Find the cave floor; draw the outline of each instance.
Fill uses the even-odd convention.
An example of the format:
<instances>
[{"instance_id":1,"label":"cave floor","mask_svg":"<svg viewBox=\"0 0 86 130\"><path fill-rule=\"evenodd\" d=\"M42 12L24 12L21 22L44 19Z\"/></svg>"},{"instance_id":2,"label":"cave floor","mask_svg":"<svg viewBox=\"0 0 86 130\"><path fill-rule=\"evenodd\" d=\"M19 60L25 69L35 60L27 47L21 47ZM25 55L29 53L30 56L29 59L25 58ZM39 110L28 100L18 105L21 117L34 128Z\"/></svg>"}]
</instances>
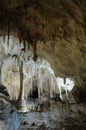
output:
<instances>
[{"instance_id":1,"label":"cave floor","mask_svg":"<svg viewBox=\"0 0 86 130\"><path fill-rule=\"evenodd\" d=\"M40 111L32 111L25 113L20 113L16 112L10 104L4 103L0 103L0 130L86 130L86 103L72 104L57 102L50 102L52 103L48 106L49 105L44 106L44 108Z\"/></svg>"}]
</instances>

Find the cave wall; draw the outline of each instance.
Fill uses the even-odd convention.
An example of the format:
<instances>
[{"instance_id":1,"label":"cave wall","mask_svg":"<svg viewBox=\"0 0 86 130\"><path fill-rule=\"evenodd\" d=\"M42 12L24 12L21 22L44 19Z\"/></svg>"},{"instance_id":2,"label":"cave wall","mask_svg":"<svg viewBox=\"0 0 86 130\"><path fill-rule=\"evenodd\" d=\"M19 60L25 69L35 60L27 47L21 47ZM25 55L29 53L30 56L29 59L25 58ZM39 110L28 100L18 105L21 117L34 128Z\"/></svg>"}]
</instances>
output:
<instances>
[{"instance_id":1,"label":"cave wall","mask_svg":"<svg viewBox=\"0 0 86 130\"><path fill-rule=\"evenodd\" d=\"M84 0L65 0L67 1L61 0L34 0L30 1L24 0L25 1L20 0L6 1L2 0L4 1L1 1L0 11L0 15L1 21L0 19L1 31L1 35L4 34L4 35L8 33L8 35L15 32L20 41L28 42L32 47L29 48L35 50L34 54L40 56L41 56L48 60L54 70L55 74L64 77L72 77L74 78L76 82L76 86L85 88L86 84L86 1Z\"/></svg>"}]
</instances>

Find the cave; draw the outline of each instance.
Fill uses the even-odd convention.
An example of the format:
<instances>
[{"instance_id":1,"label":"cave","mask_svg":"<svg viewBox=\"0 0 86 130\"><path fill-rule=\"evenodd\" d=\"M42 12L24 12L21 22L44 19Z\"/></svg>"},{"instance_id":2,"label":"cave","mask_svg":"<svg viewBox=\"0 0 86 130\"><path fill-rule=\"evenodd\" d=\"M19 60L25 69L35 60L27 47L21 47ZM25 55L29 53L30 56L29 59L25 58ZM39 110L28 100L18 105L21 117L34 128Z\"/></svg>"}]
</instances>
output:
<instances>
[{"instance_id":1,"label":"cave","mask_svg":"<svg viewBox=\"0 0 86 130\"><path fill-rule=\"evenodd\" d=\"M3 130L86 130L86 0L37 0L0 0L0 129Z\"/></svg>"}]
</instances>

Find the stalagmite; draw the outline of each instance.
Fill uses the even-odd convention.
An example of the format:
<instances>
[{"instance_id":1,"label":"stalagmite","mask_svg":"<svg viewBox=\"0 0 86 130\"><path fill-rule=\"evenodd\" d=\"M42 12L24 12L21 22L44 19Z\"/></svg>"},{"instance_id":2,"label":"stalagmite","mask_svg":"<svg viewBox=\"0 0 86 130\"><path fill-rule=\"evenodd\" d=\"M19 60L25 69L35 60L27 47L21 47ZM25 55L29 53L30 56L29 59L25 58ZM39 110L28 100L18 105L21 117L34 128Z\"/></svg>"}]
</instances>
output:
<instances>
[{"instance_id":1,"label":"stalagmite","mask_svg":"<svg viewBox=\"0 0 86 130\"><path fill-rule=\"evenodd\" d=\"M19 96L17 101L17 105L16 106L20 112L23 111L21 112L26 112L27 110L26 101L25 103L24 95L24 91L23 78L23 61L21 61L20 68L20 89Z\"/></svg>"},{"instance_id":2,"label":"stalagmite","mask_svg":"<svg viewBox=\"0 0 86 130\"><path fill-rule=\"evenodd\" d=\"M23 79L23 61L21 61L20 70L20 88L19 99L22 99L23 101L24 97L24 92Z\"/></svg>"}]
</instances>

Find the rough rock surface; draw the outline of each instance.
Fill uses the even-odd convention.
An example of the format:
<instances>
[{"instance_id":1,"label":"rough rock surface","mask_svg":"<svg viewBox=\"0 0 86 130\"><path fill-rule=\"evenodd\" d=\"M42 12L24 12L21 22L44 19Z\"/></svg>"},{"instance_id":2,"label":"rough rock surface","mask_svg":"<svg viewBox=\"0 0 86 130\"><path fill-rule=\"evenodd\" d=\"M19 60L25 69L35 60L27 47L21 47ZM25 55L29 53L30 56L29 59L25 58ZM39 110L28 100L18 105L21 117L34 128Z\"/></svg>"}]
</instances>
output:
<instances>
[{"instance_id":1,"label":"rough rock surface","mask_svg":"<svg viewBox=\"0 0 86 130\"><path fill-rule=\"evenodd\" d=\"M41 56L47 59L51 65L54 70L55 74L64 77L71 77L75 78L76 84L76 86L85 88L86 84L86 1L84 0L65 0L67 1L61 0L34 0L30 1L24 0L25 1L19 0L15 1L17 0L10 1L6 0L8 1L1 1L0 12L0 18L1 18L0 22L1 28L0 26L1 32L1 36L2 34L4 35L8 33L8 41L9 39L9 34L10 32L14 34L16 33L17 37L22 41L27 42L33 47L35 57L36 55ZM83 90L86 91L86 89Z\"/></svg>"},{"instance_id":2,"label":"rough rock surface","mask_svg":"<svg viewBox=\"0 0 86 130\"><path fill-rule=\"evenodd\" d=\"M84 104L64 104L60 102L51 101L49 106L44 107L44 109L40 112L36 112L22 113L18 113L9 105L4 103L0 103L0 128L6 130L39 130L64 130L62 129L69 130L86 130L86 113L85 108L86 110L86 104L82 103Z\"/></svg>"},{"instance_id":3,"label":"rough rock surface","mask_svg":"<svg viewBox=\"0 0 86 130\"><path fill-rule=\"evenodd\" d=\"M25 46L30 49L33 50L35 59L37 55L43 57L48 60L54 70L55 74L58 76L67 77L71 77L75 79L76 86L75 89L75 96L78 101L86 101L86 0L30 0L0 0L0 35L3 35L3 39L4 41L4 36L8 34L8 43L4 44L5 48L9 46L9 36L11 32L15 36L21 41L17 42L13 39L16 49L22 41ZM85 130L86 128L86 104L71 105L70 106L60 104L60 108L55 102L55 109L53 102L52 104L51 110L45 111L41 113L33 112L26 115L21 115L16 112L12 110L10 112L10 107L5 103L5 107L1 103L0 110L0 119L1 117L0 126L2 130L5 122L5 130L17 130L36 129L43 130L41 129L58 130ZM3 46L1 48L2 39L0 39L0 61L9 57L9 51L4 50ZM56 113L60 113L59 120L61 116L61 119L58 124L58 114ZM10 51L15 47L11 46ZM13 53L13 56L16 57L15 53ZM21 43L21 48L23 46ZM61 105L63 107L61 110ZM8 115L7 110L9 110ZM2 114L5 113L5 116ZM28 123L27 118L29 121ZM27 44L28 42L29 46ZM1 63L0 66L1 68Z\"/></svg>"}]
</instances>

